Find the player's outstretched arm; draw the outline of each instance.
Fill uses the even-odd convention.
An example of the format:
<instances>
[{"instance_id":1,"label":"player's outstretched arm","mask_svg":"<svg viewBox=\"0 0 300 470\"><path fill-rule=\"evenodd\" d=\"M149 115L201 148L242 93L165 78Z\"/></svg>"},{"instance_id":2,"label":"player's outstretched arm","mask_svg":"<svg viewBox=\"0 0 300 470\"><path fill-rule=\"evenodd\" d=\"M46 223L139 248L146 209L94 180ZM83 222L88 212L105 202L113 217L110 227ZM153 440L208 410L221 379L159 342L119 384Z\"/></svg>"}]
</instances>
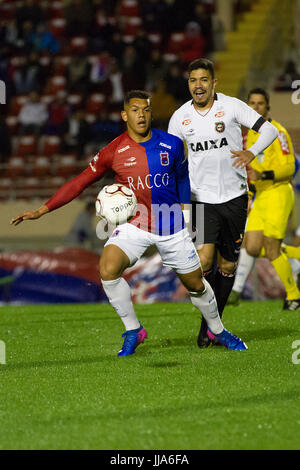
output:
<instances>
[{"instance_id":1,"label":"player's outstretched arm","mask_svg":"<svg viewBox=\"0 0 300 470\"><path fill-rule=\"evenodd\" d=\"M47 206L43 205L38 209L34 211L26 211L22 213L15 217L16 218L11 219L10 224L16 226L25 220L34 220L39 218L43 215L50 211L49 210Z\"/></svg>"},{"instance_id":2,"label":"player's outstretched arm","mask_svg":"<svg viewBox=\"0 0 300 470\"><path fill-rule=\"evenodd\" d=\"M232 154L231 158L236 160L234 162L232 165L233 167L238 168L244 168L251 163L251 161L256 157L253 153L248 150L241 150L237 151L233 150L230 150L233 155Z\"/></svg>"}]
</instances>

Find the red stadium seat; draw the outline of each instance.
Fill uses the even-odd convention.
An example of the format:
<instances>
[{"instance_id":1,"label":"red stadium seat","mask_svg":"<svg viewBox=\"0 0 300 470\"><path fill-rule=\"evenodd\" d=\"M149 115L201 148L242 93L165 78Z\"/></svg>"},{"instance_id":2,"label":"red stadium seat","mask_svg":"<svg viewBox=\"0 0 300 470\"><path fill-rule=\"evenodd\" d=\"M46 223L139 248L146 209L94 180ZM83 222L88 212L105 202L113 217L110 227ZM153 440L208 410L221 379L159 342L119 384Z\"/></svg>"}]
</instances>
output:
<instances>
[{"instance_id":1,"label":"red stadium seat","mask_svg":"<svg viewBox=\"0 0 300 470\"><path fill-rule=\"evenodd\" d=\"M24 56L12 56L10 60L10 65L17 68L25 64L26 57Z\"/></svg>"},{"instance_id":2,"label":"red stadium seat","mask_svg":"<svg viewBox=\"0 0 300 470\"><path fill-rule=\"evenodd\" d=\"M53 195L64 183L65 185L66 180L63 176L53 176L49 178L47 182L47 188Z\"/></svg>"},{"instance_id":3,"label":"red stadium seat","mask_svg":"<svg viewBox=\"0 0 300 470\"><path fill-rule=\"evenodd\" d=\"M66 77L63 75L55 75L51 77L49 81L49 88L48 90L50 94L56 94L58 91L63 90L66 88Z\"/></svg>"},{"instance_id":4,"label":"red stadium seat","mask_svg":"<svg viewBox=\"0 0 300 470\"><path fill-rule=\"evenodd\" d=\"M57 74L65 75L66 72L69 64L70 64L72 57L69 55L64 55L62 56L56 56L55 59L55 69Z\"/></svg>"},{"instance_id":5,"label":"red stadium seat","mask_svg":"<svg viewBox=\"0 0 300 470\"><path fill-rule=\"evenodd\" d=\"M59 176L69 177L72 175L77 173L77 160L76 155L70 154L65 154L67 155L62 155L59 157L58 164L56 171L56 175Z\"/></svg>"},{"instance_id":6,"label":"red stadium seat","mask_svg":"<svg viewBox=\"0 0 300 470\"><path fill-rule=\"evenodd\" d=\"M162 40L162 34L158 33L149 33L147 36L149 40L152 44L152 47L157 49L158 48L161 46Z\"/></svg>"},{"instance_id":7,"label":"red stadium seat","mask_svg":"<svg viewBox=\"0 0 300 470\"><path fill-rule=\"evenodd\" d=\"M61 140L60 136L54 135L45 135L40 138L39 152L40 154L46 156L51 156L60 152Z\"/></svg>"},{"instance_id":8,"label":"red stadium seat","mask_svg":"<svg viewBox=\"0 0 300 470\"><path fill-rule=\"evenodd\" d=\"M52 103L55 98L55 96L51 94L44 94L46 95L42 95L40 99L41 103L45 104L47 106Z\"/></svg>"},{"instance_id":9,"label":"red stadium seat","mask_svg":"<svg viewBox=\"0 0 300 470\"><path fill-rule=\"evenodd\" d=\"M15 187L15 184L12 178L6 177L2 177L4 178L0 178L0 200L5 201L7 201L10 197Z\"/></svg>"},{"instance_id":10,"label":"red stadium seat","mask_svg":"<svg viewBox=\"0 0 300 470\"><path fill-rule=\"evenodd\" d=\"M39 156L35 158L32 170L31 172L32 176L39 177L47 176L51 173L51 169L52 165L51 164L51 158L48 156Z\"/></svg>"},{"instance_id":11,"label":"red stadium seat","mask_svg":"<svg viewBox=\"0 0 300 470\"><path fill-rule=\"evenodd\" d=\"M67 96L67 103L71 105L73 107L79 107L81 105L82 101L82 96L80 94L72 93Z\"/></svg>"},{"instance_id":12,"label":"red stadium seat","mask_svg":"<svg viewBox=\"0 0 300 470\"><path fill-rule=\"evenodd\" d=\"M83 36L76 36L72 38L70 42L70 47L72 52L79 51L84 51L87 49L88 43L88 38Z\"/></svg>"},{"instance_id":13,"label":"red stadium seat","mask_svg":"<svg viewBox=\"0 0 300 470\"><path fill-rule=\"evenodd\" d=\"M136 35L139 29L141 28L142 24L142 20L140 17L134 16L135 17L130 17L126 20L126 24L124 34L127 35Z\"/></svg>"},{"instance_id":14,"label":"red stadium seat","mask_svg":"<svg viewBox=\"0 0 300 470\"><path fill-rule=\"evenodd\" d=\"M49 29L52 34L57 38L64 36L66 29L66 20L63 18L59 18L54 18L50 20L49 25Z\"/></svg>"},{"instance_id":15,"label":"red stadium seat","mask_svg":"<svg viewBox=\"0 0 300 470\"><path fill-rule=\"evenodd\" d=\"M49 17L52 18L63 18L64 16L64 2L62 1L52 1L50 2L49 13Z\"/></svg>"},{"instance_id":16,"label":"red stadium seat","mask_svg":"<svg viewBox=\"0 0 300 470\"><path fill-rule=\"evenodd\" d=\"M166 52L176 54L180 53L182 49L182 45L185 38L185 36L183 32L175 32L171 34L167 45Z\"/></svg>"},{"instance_id":17,"label":"red stadium seat","mask_svg":"<svg viewBox=\"0 0 300 470\"><path fill-rule=\"evenodd\" d=\"M13 156L9 158L6 169L5 174L6 177L15 178L15 177L24 176L26 167L24 163L25 163L24 158L20 156Z\"/></svg>"},{"instance_id":18,"label":"red stadium seat","mask_svg":"<svg viewBox=\"0 0 300 470\"><path fill-rule=\"evenodd\" d=\"M15 17L15 12L16 8L14 4L6 1L7 2L2 2L0 5L0 16L1 20L13 20Z\"/></svg>"},{"instance_id":19,"label":"red stadium seat","mask_svg":"<svg viewBox=\"0 0 300 470\"><path fill-rule=\"evenodd\" d=\"M120 8L119 13L121 16L139 16L140 12L139 13L139 8L138 1L136 0L121 0L120 4Z\"/></svg>"},{"instance_id":20,"label":"red stadium seat","mask_svg":"<svg viewBox=\"0 0 300 470\"><path fill-rule=\"evenodd\" d=\"M18 127L18 117L13 115L8 115L5 120L8 127L11 135L12 135L16 134Z\"/></svg>"},{"instance_id":21,"label":"red stadium seat","mask_svg":"<svg viewBox=\"0 0 300 470\"><path fill-rule=\"evenodd\" d=\"M15 155L20 156L24 156L35 155L37 151L37 140L35 136L33 135L25 135L17 138L16 142L16 146L14 152Z\"/></svg>"},{"instance_id":22,"label":"red stadium seat","mask_svg":"<svg viewBox=\"0 0 300 470\"><path fill-rule=\"evenodd\" d=\"M10 107L10 114L16 116L18 115L23 106L28 100L28 96L26 95L18 95L20 96L16 96L12 97Z\"/></svg>"},{"instance_id":23,"label":"red stadium seat","mask_svg":"<svg viewBox=\"0 0 300 470\"><path fill-rule=\"evenodd\" d=\"M94 93L89 96L89 97L87 101L86 108L87 113L94 114L96 114L106 106L105 99L105 95L101 93Z\"/></svg>"}]
</instances>

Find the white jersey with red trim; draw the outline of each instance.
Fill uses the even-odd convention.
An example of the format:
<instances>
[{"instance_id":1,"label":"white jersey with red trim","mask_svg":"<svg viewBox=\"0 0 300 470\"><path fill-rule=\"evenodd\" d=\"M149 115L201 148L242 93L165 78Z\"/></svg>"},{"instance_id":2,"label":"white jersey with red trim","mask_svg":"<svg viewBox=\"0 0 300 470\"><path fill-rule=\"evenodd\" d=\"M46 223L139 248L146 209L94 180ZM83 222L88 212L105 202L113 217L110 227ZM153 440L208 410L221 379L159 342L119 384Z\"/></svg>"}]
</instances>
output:
<instances>
[{"instance_id":1,"label":"white jersey with red trim","mask_svg":"<svg viewBox=\"0 0 300 470\"><path fill-rule=\"evenodd\" d=\"M231 150L243 150L243 143L241 126L258 131L265 121L257 112L239 99L227 96L221 93L216 93L214 102L211 108L205 112L198 112L193 105L193 100L189 101L176 110L170 119L168 132L179 137L186 143L188 151L189 171L192 200L214 204L223 203L248 192L246 169L237 169L232 166L233 162Z\"/></svg>"}]
</instances>

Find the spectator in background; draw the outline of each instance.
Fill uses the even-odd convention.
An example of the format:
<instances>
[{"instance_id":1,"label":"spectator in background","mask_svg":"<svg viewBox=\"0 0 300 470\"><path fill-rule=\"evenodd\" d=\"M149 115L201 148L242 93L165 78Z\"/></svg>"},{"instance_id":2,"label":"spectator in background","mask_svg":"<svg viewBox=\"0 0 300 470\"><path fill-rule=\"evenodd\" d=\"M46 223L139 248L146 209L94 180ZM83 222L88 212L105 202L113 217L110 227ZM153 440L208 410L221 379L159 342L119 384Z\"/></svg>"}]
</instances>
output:
<instances>
[{"instance_id":1,"label":"spectator in background","mask_svg":"<svg viewBox=\"0 0 300 470\"><path fill-rule=\"evenodd\" d=\"M213 38L213 34L212 15L208 12L206 7L203 3L198 1L195 6L194 11L190 18L190 21L196 22L199 26L202 34L205 39L205 49L204 54L212 52L214 48Z\"/></svg>"},{"instance_id":2,"label":"spectator in background","mask_svg":"<svg viewBox=\"0 0 300 470\"><path fill-rule=\"evenodd\" d=\"M86 83L90 74L91 66L85 53L78 52L74 52L72 56L71 61L67 68L67 80L68 88L69 92L84 92L86 89Z\"/></svg>"},{"instance_id":3,"label":"spectator in background","mask_svg":"<svg viewBox=\"0 0 300 470\"><path fill-rule=\"evenodd\" d=\"M19 131L20 135L28 134L32 134L39 135L44 127L48 116L46 105L40 102L40 96L36 91L32 91L29 95L29 99L24 105L21 110L19 114L18 119L20 126Z\"/></svg>"},{"instance_id":4,"label":"spectator in background","mask_svg":"<svg viewBox=\"0 0 300 470\"><path fill-rule=\"evenodd\" d=\"M14 71L13 76L13 80L15 88L17 94L26 94L30 93L35 90L40 90L43 82L43 72L42 67L39 62L39 55L33 51L28 58L25 56L24 60L24 64L19 67Z\"/></svg>"},{"instance_id":5,"label":"spectator in background","mask_svg":"<svg viewBox=\"0 0 300 470\"><path fill-rule=\"evenodd\" d=\"M1 141L0 150L0 162L1 164L6 163L9 158L11 154L11 139L9 129L6 123L4 116L0 115L0 143Z\"/></svg>"},{"instance_id":6,"label":"spectator in background","mask_svg":"<svg viewBox=\"0 0 300 470\"><path fill-rule=\"evenodd\" d=\"M180 63L176 62L170 64L168 71L166 75L166 89L175 99L178 106L180 106L185 102L189 100L190 95L187 88L187 78L184 78L183 71Z\"/></svg>"},{"instance_id":7,"label":"spectator in background","mask_svg":"<svg viewBox=\"0 0 300 470\"><path fill-rule=\"evenodd\" d=\"M7 20L3 19L5 20L0 20L0 42L2 45L5 44L13 45L17 43L18 36L18 32L16 26L16 24L14 20Z\"/></svg>"},{"instance_id":8,"label":"spectator in background","mask_svg":"<svg viewBox=\"0 0 300 470\"><path fill-rule=\"evenodd\" d=\"M135 48L131 45L127 45L125 48L124 53L121 64L121 68L123 72L125 92L131 89L139 89L141 90L145 88L146 75L145 70L145 62L140 60L137 53Z\"/></svg>"},{"instance_id":9,"label":"spectator in background","mask_svg":"<svg viewBox=\"0 0 300 470\"><path fill-rule=\"evenodd\" d=\"M139 60L144 62L148 62L151 52L152 47L152 43L150 41L147 37L145 30L142 28L140 28L137 33L133 42L132 45L135 49Z\"/></svg>"},{"instance_id":10,"label":"spectator in background","mask_svg":"<svg viewBox=\"0 0 300 470\"><path fill-rule=\"evenodd\" d=\"M141 17L143 21L144 26L147 32L160 32L164 30L168 22L168 6L166 2L162 0L143 0L141 3Z\"/></svg>"},{"instance_id":11,"label":"spectator in background","mask_svg":"<svg viewBox=\"0 0 300 470\"><path fill-rule=\"evenodd\" d=\"M85 119L85 115L83 109L77 109L72 115L68 116L64 123L62 127L63 139L63 152L75 152L79 160L84 154L84 147L88 142L90 135L89 125Z\"/></svg>"},{"instance_id":12,"label":"spectator in background","mask_svg":"<svg viewBox=\"0 0 300 470\"><path fill-rule=\"evenodd\" d=\"M296 80L300 80L300 74L297 69L295 62L291 60L286 63L285 68L283 74L279 76L276 82L275 86L275 90L278 91L291 91L291 88L292 82Z\"/></svg>"},{"instance_id":13,"label":"spectator in background","mask_svg":"<svg viewBox=\"0 0 300 470\"><path fill-rule=\"evenodd\" d=\"M92 153L94 151L98 151L106 145L112 140L119 136L122 130L120 123L116 122L109 117L107 110L101 110L97 116L95 121L90 125L90 135L89 142L92 146L89 146L89 153Z\"/></svg>"},{"instance_id":14,"label":"spectator in background","mask_svg":"<svg viewBox=\"0 0 300 470\"><path fill-rule=\"evenodd\" d=\"M108 44L107 45L107 50L110 54L111 56L115 58L120 62L122 59L126 45L123 40L122 35L120 31L116 30L113 34Z\"/></svg>"},{"instance_id":15,"label":"spectator in background","mask_svg":"<svg viewBox=\"0 0 300 470\"><path fill-rule=\"evenodd\" d=\"M89 76L90 85L89 87L91 92L97 92L101 91L101 87L107 80L109 76L111 64L111 55L106 51L102 51L104 52L100 53L96 60L94 60L91 66L90 71L90 78Z\"/></svg>"},{"instance_id":16,"label":"spectator in background","mask_svg":"<svg viewBox=\"0 0 300 470\"><path fill-rule=\"evenodd\" d=\"M109 102L115 107L119 110L122 103L123 103L124 95L123 74L116 60L113 60L111 64L111 68L107 83L104 92L109 98Z\"/></svg>"},{"instance_id":17,"label":"spectator in background","mask_svg":"<svg viewBox=\"0 0 300 470\"><path fill-rule=\"evenodd\" d=\"M146 89L149 91L153 91L161 80L165 78L168 70L168 64L164 60L162 54L159 49L153 49L151 52L150 58L146 65Z\"/></svg>"},{"instance_id":18,"label":"spectator in background","mask_svg":"<svg viewBox=\"0 0 300 470\"><path fill-rule=\"evenodd\" d=\"M198 58L203 57L205 49L205 41L203 36L201 32L200 26L195 22L190 22L186 25L185 32L185 37L182 46L181 58L184 63L187 64L192 61Z\"/></svg>"},{"instance_id":19,"label":"spectator in background","mask_svg":"<svg viewBox=\"0 0 300 470\"><path fill-rule=\"evenodd\" d=\"M53 102L49 106L48 111L49 115L45 130L45 133L49 135L62 135L64 128L64 124L69 114L70 109L67 103L66 99L67 93L63 90L57 91L57 93Z\"/></svg>"},{"instance_id":20,"label":"spectator in background","mask_svg":"<svg viewBox=\"0 0 300 470\"><path fill-rule=\"evenodd\" d=\"M45 20L45 14L43 9L38 3L33 0L27 0L18 2L18 7L16 11L16 23L18 31L18 36L23 39L24 32L23 28L25 23L29 21L33 24L34 30L40 22Z\"/></svg>"},{"instance_id":21,"label":"spectator in background","mask_svg":"<svg viewBox=\"0 0 300 470\"><path fill-rule=\"evenodd\" d=\"M31 44L34 51L41 52L48 52L53 54L57 54L60 48L60 44L50 31L47 29L47 25L44 23L39 23L35 31L31 35L29 39L29 43Z\"/></svg>"},{"instance_id":22,"label":"spectator in background","mask_svg":"<svg viewBox=\"0 0 300 470\"><path fill-rule=\"evenodd\" d=\"M88 36L90 32L93 20L93 9L90 1L84 0L71 0L67 6L66 6L64 15L67 25L67 35L70 37L79 36L81 35Z\"/></svg>"},{"instance_id":23,"label":"spectator in background","mask_svg":"<svg viewBox=\"0 0 300 470\"><path fill-rule=\"evenodd\" d=\"M95 249L99 241L96 235L95 226L94 228L93 222L95 215L95 205L94 201L88 201L83 210L79 213L65 238L64 244L70 247L76 247L80 246L91 250Z\"/></svg>"},{"instance_id":24,"label":"spectator in background","mask_svg":"<svg viewBox=\"0 0 300 470\"><path fill-rule=\"evenodd\" d=\"M166 130L168 125L168 121L171 114L177 109L177 105L175 100L173 96L166 89L166 85L164 81L160 81L157 85L155 90L152 95L151 99L153 112L153 119L155 122L155 126L163 130Z\"/></svg>"}]
</instances>

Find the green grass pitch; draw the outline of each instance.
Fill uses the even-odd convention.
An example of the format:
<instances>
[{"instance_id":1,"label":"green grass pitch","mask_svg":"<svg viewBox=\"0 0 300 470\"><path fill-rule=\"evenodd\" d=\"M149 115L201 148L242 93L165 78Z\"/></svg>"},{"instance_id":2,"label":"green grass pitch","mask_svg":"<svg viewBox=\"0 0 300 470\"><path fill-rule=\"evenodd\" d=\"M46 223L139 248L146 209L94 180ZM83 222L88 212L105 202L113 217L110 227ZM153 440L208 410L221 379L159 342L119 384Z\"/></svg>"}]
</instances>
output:
<instances>
[{"instance_id":1,"label":"green grass pitch","mask_svg":"<svg viewBox=\"0 0 300 470\"><path fill-rule=\"evenodd\" d=\"M224 313L224 323L227 328L244 339L248 346L248 351L229 351L220 346L200 351L196 344L199 322L199 312L190 304L167 304L137 305L136 309L143 326L148 330L149 338L131 357L118 358L117 353L121 346L122 323L109 304L21 306L4 306L0 308L0 338L6 345L6 364L0 364L0 449L53 449L148 450L249 449L300 449L300 364L295 363L300 357L293 345L300 337L300 313L282 311L282 302L275 301L260 302L244 302L238 307L227 307Z\"/></svg>"}]
</instances>

